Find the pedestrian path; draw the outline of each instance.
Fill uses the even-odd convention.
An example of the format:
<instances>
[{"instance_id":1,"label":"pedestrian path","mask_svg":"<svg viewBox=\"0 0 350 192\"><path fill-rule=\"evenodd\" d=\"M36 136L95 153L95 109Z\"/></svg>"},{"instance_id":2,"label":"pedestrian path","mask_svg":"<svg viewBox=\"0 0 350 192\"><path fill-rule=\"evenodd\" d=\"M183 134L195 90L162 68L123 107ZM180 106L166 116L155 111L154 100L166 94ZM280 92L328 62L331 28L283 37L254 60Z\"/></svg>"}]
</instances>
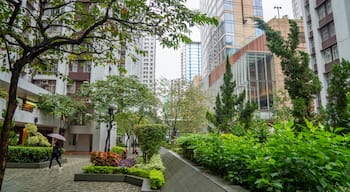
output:
<instances>
[{"instance_id":1,"label":"pedestrian path","mask_svg":"<svg viewBox=\"0 0 350 192\"><path fill-rule=\"evenodd\" d=\"M141 191L140 187L132 185L127 183L121 182L88 182L84 181L78 182L73 180L75 173L82 173L82 167L90 164L89 159L90 155L65 155L64 158L66 158L68 162L64 164L62 169L59 169L57 165L50 170L46 168L36 169L8 168L6 170L2 188L2 192L64 192L90 192L94 191L115 192L139 192Z\"/></svg>"}]
</instances>

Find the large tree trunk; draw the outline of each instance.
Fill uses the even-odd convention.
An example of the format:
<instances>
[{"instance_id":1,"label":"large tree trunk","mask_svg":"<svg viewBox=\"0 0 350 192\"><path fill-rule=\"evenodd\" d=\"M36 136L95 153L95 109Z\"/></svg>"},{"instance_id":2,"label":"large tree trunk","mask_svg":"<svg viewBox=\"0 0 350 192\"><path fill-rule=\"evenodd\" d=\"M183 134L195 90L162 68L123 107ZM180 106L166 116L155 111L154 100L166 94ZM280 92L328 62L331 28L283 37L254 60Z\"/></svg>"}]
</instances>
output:
<instances>
[{"instance_id":1,"label":"large tree trunk","mask_svg":"<svg viewBox=\"0 0 350 192\"><path fill-rule=\"evenodd\" d=\"M105 147L104 151L107 152L111 151L110 150L110 138L111 128L109 128L107 132L107 136L105 142Z\"/></svg>"},{"instance_id":2,"label":"large tree trunk","mask_svg":"<svg viewBox=\"0 0 350 192\"><path fill-rule=\"evenodd\" d=\"M12 69L12 74L10 84L8 97L8 101L7 108L0 140L0 192L1 190L2 184L4 177L8 152L9 136L10 131L11 129L13 116L17 106L16 99L18 83L19 78L20 74L21 68L17 68L13 70Z\"/></svg>"}]
</instances>

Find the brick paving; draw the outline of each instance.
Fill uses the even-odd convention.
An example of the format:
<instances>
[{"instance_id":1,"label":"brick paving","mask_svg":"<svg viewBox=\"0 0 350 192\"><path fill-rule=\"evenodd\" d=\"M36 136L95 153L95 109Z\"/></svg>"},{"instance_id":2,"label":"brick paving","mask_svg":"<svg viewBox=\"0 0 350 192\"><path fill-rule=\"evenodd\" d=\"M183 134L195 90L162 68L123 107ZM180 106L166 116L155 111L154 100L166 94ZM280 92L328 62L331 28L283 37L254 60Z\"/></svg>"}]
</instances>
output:
<instances>
[{"instance_id":1,"label":"brick paving","mask_svg":"<svg viewBox=\"0 0 350 192\"><path fill-rule=\"evenodd\" d=\"M53 166L51 170L48 170L48 168L28 169L16 168L7 168L6 170L2 188L1 192L56 192L60 191L69 192L91 192L95 191L114 192L139 192L141 191L140 187L132 185L127 183L121 182L100 182L74 181L74 174L82 172L81 168L84 166L89 165L89 155L65 155L64 158L67 158L68 162L64 164L62 169L60 170L57 165Z\"/></svg>"}]
</instances>

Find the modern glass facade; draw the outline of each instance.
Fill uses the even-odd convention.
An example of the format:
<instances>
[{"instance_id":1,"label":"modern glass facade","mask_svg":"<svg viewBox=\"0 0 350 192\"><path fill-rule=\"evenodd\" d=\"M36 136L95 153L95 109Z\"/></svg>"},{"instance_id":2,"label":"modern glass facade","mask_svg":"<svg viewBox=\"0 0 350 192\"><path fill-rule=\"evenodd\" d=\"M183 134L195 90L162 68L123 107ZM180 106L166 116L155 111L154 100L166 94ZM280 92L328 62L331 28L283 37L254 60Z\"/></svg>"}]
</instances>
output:
<instances>
[{"instance_id":1,"label":"modern glass facade","mask_svg":"<svg viewBox=\"0 0 350 192\"><path fill-rule=\"evenodd\" d=\"M243 56L233 65L233 69L234 79L237 85L236 87L238 94L244 90L246 91L246 97L247 101L258 103L258 111L270 111L272 107L273 103L273 87L274 83L272 57L272 53L258 52L248 52Z\"/></svg>"},{"instance_id":2,"label":"modern glass facade","mask_svg":"<svg viewBox=\"0 0 350 192\"><path fill-rule=\"evenodd\" d=\"M189 82L193 81L193 79L196 75L200 75L201 73L201 44L198 42L193 42L190 44L185 44L181 52L181 78Z\"/></svg>"},{"instance_id":3,"label":"modern glass facade","mask_svg":"<svg viewBox=\"0 0 350 192\"><path fill-rule=\"evenodd\" d=\"M214 68L220 64L225 62L226 56L229 56L233 54L240 48L256 37L263 33L259 30L255 29L254 22L250 18L254 16L259 17L263 17L262 4L262 0L200 0L200 9L202 13L205 13L209 16L218 18L219 22L218 26L207 25L201 27L202 55L202 75L204 78L209 75Z\"/></svg>"}]
</instances>

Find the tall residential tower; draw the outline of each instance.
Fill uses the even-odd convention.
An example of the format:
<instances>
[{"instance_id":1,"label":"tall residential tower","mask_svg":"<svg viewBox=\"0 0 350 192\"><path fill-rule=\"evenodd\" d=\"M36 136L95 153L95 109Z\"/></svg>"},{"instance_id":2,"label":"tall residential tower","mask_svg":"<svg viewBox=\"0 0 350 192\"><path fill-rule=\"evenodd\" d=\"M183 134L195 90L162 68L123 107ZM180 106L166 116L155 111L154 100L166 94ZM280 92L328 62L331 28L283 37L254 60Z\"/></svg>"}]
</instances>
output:
<instances>
[{"instance_id":1,"label":"tall residential tower","mask_svg":"<svg viewBox=\"0 0 350 192\"><path fill-rule=\"evenodd\" d=\"M304 18L305 32L306 40L307 38L308 47L311 58L310 66L318 76L322 84L322 90L316 102L316 107L326 106L327 102L327 93L329 74L332 68L332 65L340 63L340 59L345 59L350 60L350 56L349 52L350 48L350 11L350 0L302 0L302 6Z\"/></svg>"},{"instance_id":2,"label":"tall residential tower","mask_svg":"<svg viewBox=\"0 0 350 192\"><path fill-rule=\"evenodd\" d=\"M185 44L182 48L181 53L181 78L186 81L191 83L196 75L200 75L201 71L201 46L200 42L193 42L189 44Z\"/></svg>"}]
</instances>

